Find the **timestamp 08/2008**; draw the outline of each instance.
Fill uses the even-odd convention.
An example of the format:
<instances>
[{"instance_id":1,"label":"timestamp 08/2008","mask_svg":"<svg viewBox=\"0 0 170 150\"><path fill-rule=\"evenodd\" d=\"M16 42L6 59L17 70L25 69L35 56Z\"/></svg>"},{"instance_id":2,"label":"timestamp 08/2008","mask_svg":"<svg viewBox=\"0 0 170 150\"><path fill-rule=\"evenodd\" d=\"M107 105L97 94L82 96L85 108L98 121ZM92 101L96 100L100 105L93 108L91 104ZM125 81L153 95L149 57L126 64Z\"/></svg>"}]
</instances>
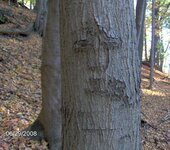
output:
<instances>
[{"instance_id":1,"label":"timestamp 08/2008","mask_svg":"<svg viewBox=\"0 0 170 150\"><path fill-rule=\"evenodd\" d=\"M37 136L37 131L6 131L4 135L4 136L8 136L17 137L15 136L21 137L25 137L29 136L27 137L33 136Z\"/></svg>"}]
</instances>

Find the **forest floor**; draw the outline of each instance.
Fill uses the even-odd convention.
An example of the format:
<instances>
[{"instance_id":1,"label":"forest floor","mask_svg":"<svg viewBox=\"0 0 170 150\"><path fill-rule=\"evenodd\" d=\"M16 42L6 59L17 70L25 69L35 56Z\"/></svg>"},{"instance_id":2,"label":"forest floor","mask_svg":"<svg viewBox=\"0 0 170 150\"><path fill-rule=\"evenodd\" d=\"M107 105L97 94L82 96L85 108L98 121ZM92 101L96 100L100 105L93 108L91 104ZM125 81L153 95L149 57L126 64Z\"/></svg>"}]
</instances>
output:
<instances>
[{"instance_id":1,"label":"forest floor","mask_svg":"<svg viewBox=\"0 0 170 150\"><path fill-rule=\"evenodd\" d=\"M0 24L0 146L0 150L48 150L46 141L34 141L27 138L15 136L5 136L11 131L15 133L24 129L34 122L40 111L41 107L41 91L40 76L41 54L41 50L42 38L32 31L28 36L24 36L12 34L5 34L1 33L2 30L11 30L15 29L22 30L35 20L35 13L25 9L12 6L8 6L4 3L0 1L0 11L5 12L4 19L6 19L4 24ZM170 80L167 75L155 69L154 86L154 90L148 90L149 80L149 67L143 64L142 69L142 114L141 112L142 120L142 125L141 129L143 150L170 150Z\"/></svg>"},{"instance_id":2,"label":"forest floor","mask_svg":"<svg viewBox=\"0 0 170 150\"><path fill-rule=\"evenodd\" d=\"M149 69L151 69L147 66L143 65L142 68L142 81L141 85L142 89L142 115L141 113L142 119L142 125L141 129L142 133L142 139L143 149L146 150L169 150L170 148L170 78L168 78L168 75L161 72L157 70L155 70L154 82L154 86L153 90L149 90L148 88L149 84Z\"/></svg>"}]
</instances>

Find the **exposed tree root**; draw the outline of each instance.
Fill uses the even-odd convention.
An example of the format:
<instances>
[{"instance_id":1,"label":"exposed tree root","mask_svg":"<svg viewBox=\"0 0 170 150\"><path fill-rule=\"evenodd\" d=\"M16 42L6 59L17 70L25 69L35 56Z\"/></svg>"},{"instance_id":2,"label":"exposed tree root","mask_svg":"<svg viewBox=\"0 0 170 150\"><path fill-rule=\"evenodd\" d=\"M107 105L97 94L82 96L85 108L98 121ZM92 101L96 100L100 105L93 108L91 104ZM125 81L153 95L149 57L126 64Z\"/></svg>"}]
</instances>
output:
<instances>
[{"instance_id":1,"label":"exposed tree root","mask_svg":"<svg viewBox=\"0 0 170 150\"><path fill-rule=\"evenodd\" d=\"M31 139L40 141L40 140L44 139L44 129L40 121L39 120L38 118L36 121L35 119L35 121L32 125L22 131L25 131L36 132L36 136L25 136L28 137Z\"/></svg>"}]
</instances>

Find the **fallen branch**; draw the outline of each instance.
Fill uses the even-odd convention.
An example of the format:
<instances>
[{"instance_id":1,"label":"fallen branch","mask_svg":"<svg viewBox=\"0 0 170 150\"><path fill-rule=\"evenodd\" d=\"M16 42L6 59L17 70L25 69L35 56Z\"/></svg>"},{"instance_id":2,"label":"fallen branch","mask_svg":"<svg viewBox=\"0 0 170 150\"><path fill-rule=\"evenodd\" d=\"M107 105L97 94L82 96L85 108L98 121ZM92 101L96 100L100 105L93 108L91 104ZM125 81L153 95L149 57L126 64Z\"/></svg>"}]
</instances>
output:
<instances>
[{"instance_id":1,"label":"fallen branch","mask_svg":"<svg viewBox=\"0 0 170 150\"><path fill-rule=\"evenodd\" d=\"M161 119L159 125L160 125L168 121L170 121L170 110L168 110L168 112L166 116Z\"/></svg>"},{"instance_id":2,"label":"fallen branch","mask_svg":"<svg viewBox=\"0 0 170 150\"><path fill-rule=\"evenodd\" d=\"M32 23L25 29L4 29L0 30L0 34L7 35L15 35L26 36L30 35L31 31L33 31L33 24Z\"/></svg>"}]
</instances>

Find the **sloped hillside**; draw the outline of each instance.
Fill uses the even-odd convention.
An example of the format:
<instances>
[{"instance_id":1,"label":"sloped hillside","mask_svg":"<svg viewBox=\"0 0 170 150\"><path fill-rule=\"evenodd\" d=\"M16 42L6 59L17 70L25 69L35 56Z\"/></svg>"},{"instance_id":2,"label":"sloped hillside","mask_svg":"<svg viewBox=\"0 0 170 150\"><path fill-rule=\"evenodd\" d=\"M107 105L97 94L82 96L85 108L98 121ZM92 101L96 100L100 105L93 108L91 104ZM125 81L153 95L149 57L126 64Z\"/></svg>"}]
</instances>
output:
<instances>
[{"instance_id":1,"label":"sloped hillside","mask_svg":"<svg viewBox=\"0 0 170 150\"><path fill-rule=\"evenodd\" d=\"M142 119L146 122L143 122L142 133L142 141L144 148L144 150L154 150L152 149L159 150L169 150L170 148L170 96L170 78L168 78L168 75L157 70L155 70L154 77L154 88L152 91L148 89L149 83L149 72L150 68L148 66L144 65L142 67L142 85L141 83L142 89L142 115L141 113Z\"/></svg>"}]
</instances>

